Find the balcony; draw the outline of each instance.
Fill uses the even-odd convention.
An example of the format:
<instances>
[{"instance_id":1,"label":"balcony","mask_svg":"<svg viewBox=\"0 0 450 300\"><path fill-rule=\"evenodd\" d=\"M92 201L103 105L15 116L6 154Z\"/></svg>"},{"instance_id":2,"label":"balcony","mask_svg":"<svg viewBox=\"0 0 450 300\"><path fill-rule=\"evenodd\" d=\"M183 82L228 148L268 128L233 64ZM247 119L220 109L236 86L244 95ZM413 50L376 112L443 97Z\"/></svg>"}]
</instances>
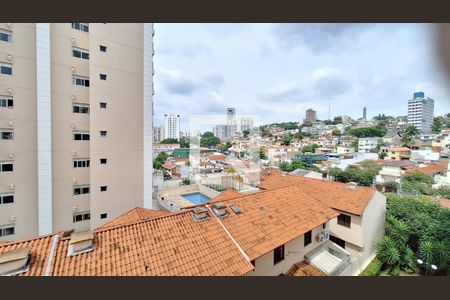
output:
<instances>
[{"instance_id":1,"label":"balcony","mask_svg":"<svg viewBox=\"0 0 450 300\"><path fill-rule=\"evenodd\" d=\"M334 243L330 241L326 241L317 248L305 255L305 261L323 272L329 276L339 276L350 264L350 254L341 247Z\"/></svg>"}]
</instances>

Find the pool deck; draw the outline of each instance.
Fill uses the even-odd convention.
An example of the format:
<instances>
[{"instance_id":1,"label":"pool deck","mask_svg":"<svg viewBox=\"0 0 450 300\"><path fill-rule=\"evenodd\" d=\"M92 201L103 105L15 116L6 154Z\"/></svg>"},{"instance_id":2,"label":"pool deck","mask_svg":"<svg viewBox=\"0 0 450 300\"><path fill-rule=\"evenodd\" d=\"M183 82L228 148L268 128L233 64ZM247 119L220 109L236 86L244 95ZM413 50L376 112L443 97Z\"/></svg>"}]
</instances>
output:
<instances>
[{"instance_id":1,"label":"pool deck","mask_svg":"<svg viewBox=\"0 0 450 300\"><path fill-rule=\"evenodd\" d=\"M158 202L160 206L166 210L171 211L178 211L183 207L195 205L181 195L195 193L201 193L208 197L212 199L219 195L220 193L207 187L200 184L192 184L190 185L182 186L171 188L163 189L159 191L158 196Z\"/></svg>"}]
</instances>

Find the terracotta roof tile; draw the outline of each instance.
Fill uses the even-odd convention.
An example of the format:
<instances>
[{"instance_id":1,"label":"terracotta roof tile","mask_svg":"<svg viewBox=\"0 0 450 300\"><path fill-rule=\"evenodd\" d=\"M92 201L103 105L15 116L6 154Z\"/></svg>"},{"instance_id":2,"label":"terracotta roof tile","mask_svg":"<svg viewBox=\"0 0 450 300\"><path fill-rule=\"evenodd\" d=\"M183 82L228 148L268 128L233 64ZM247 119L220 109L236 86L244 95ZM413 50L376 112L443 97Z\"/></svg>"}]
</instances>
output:
<instances>
[{"instance_id":1,"label":"terracotta roof tile","mask_svg":"<svg viewBox=\"0 0 450 300\"><path fill-rule=\"evenodd\" d=\"M410 151L412 150L406 147L391 147L393 148L389 148L388 151L395 151L399 152Z\"/></svg>"},{"instance_id":2,"label":"terracotta roof tile","mask_svg":"<svg viewBox=\"0 0 450 300\"><path fill-rule=\"evenodd\" d=\"M309 264L305 262L301 262L296 264L288 271L286 275L289 276L326 276L326 274L320 270Z\"/></svg>"},{"instance_id":3,"label":"terracotta roof tile","mask_svg":"<svg viewBox=\"0 0 450 300\"><path fill-rule=\"evenodd\" d=\"M143 208L137 207L103 225L99 228L104 228L113 226L122 225L148 219L152 219L170 214L169 212Z\"/></svg>"},{"instance_id":4,"label":"terracotta roof tile","mask_svg":"<svg viewBox=\"0 0 450 300\"><path fill-rule=\"evenodd\" d=\"M406 170L405 173L410 173L419 172L424 174L431 175L442 173L444 173L447 171L447 167L441 164L428 164L425 166L421 167L417 167Z\"/></svg>"},{"instance_id":5,"label":"terracotta roof tile","mask_svg":"<svg viewBox=\"0 0 450 300\"><path fill-rule=\"evenodd\" d=\"M265 179L259 186L261 189L269 190L286 186L295 185L299 187L302 191L335 209L357 215L362 215L366 207L372 198L375 192L375 189L368 187L358 186L356 190L348 189L347 184L298 176L282 176L279 174L272 174Z\"/></svg>"},{"instance_id":6,"label":"terracotta roof tile","mask_svg":"<svg viewBox=\"0 0 450 300\"><path fill-rule=\"evenodd\" d=\"M219 202L233 198L235 198L243 195L241 194L235 190L231 189L227 189L216 197L210 200L209 202L212 203Z\"/></svg>"}]
</instances>

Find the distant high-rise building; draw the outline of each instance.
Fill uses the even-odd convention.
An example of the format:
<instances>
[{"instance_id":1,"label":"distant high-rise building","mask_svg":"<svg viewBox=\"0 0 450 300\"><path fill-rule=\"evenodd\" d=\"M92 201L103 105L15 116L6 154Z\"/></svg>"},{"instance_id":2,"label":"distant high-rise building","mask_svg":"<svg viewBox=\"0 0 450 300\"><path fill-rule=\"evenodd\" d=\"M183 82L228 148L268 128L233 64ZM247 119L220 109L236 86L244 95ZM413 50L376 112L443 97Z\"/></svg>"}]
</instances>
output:
<instances>
[{"instance_id":1,"label":"distant high-rise building","mask_svg":"<svg viewBox=\"0 0 450 300\"><path fill-rule=\"evenodd\" d=\"M311 109L307 109L306 112L305 118L305 122L309 122L311 123L316 121L317 119L317 114L315 110Z\"/></svg>"},{"instance_id":2,"label":"distant high-rise building","mask_svg":"<svg viewBox=\"0 0 450 300\"><path fill-rule=\"evenodd\" d=\"M17 240L64 230L82 231L99 227L135 207L152 207L152 163L153 41L154 27L149 23L0 23L0 142L0 240Z\"/></svg>"},{"instance_id":3,"label":"distant high-rise building","mask_svg":"<svg viewBox=\"0 0 450 300\"><path fill-rule=\"evenodd\" d=\"M235 108L227 108L227 119L230 120L234 119L235 117Z\"/></svg>"},{"instance_id":4,"label":"distant high-rise building","mask_svg":"<svg viewBox=\"0 0 450 300\"><path fill-rule=\"evenodd\" d=\"M213 127L213 134L221 140L228 140L234 137L234 126L230 125L226 125L220 124Z\"/></svg>"},{"instance_id":5,"label":"distant high-rise building","mask_svg":"<svg viewBox=\"0 0 450 300\"><path fill-rule=\"evenodd\" d=\"M363 120L366 121L367 119L367 110L365 106L363 109Z\"/></svg>"},{"instance_id":6,"label":"distant high-rise building","mask_svg":"<svg viewBox=\"0 0 450 300\"><path fill-rule=\"evenodd\" d=\"M164 127L162 126L154 126L153 129L153 141L156 142L160 142L164 137Z\"/></svg>"},{"instance_id":7,"label":"distant high-rise building","mask_svg":"<svg viewBox=\"0 0 450 300\"><path fill-rule=\"evenodd\" d=\"M164 139L175 139L179 140L180 138L180 115L165 114L164 117Z\"/></svg>"},{"instance_id":8,"label":"distant high-rise building","mask_svg":"<svg viewBox=\"0 0 450 300\"><path fill-rule=\"evenodd\" d=\"M421 133L429 133L431 132L434 116L434 100L425 96L424 92L415 92L413 95L413 99L408 100L408 112L407 123L413 125L420 130Z\"/></svg>"}]
</instances>

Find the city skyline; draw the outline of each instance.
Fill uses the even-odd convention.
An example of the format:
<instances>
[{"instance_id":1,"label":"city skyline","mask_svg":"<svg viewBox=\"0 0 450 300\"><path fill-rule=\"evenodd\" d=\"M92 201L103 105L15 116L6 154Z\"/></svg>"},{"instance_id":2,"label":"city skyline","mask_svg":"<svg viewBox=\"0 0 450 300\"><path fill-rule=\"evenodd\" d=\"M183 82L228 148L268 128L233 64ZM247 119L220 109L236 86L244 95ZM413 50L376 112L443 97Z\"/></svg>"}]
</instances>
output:
<instances>
[{"instance_id":1,"label":"city skyline","mask_svg":"<svg viewBox=\"0 0 450 300\"><path fill-rule=\"evenodd\" d=\"M331 118L340 115L348 115L356 119L361 118L363 107L367 107L367 118L382 114L396 116L406 116L408 102L413 92L422 91L435 100L435 115L450 110L445 78L434 55L434 36L430 25L423 24L205 24L155 24L155 107L154 124L161 124L164 113L182 114L180 131L188 131L190 114L220 114L228 107L234 107L242 114L259 114L262 124L287 121L299 121L303 119L306 109L311 108L317 111L317 118L321 120L328 119L328 105L331 101ZM241 45L236 49L225 45ZM242 80L249 77L255 80ZM275 101L281 105L272 105Z\"/></svg>"}]
</instances>

